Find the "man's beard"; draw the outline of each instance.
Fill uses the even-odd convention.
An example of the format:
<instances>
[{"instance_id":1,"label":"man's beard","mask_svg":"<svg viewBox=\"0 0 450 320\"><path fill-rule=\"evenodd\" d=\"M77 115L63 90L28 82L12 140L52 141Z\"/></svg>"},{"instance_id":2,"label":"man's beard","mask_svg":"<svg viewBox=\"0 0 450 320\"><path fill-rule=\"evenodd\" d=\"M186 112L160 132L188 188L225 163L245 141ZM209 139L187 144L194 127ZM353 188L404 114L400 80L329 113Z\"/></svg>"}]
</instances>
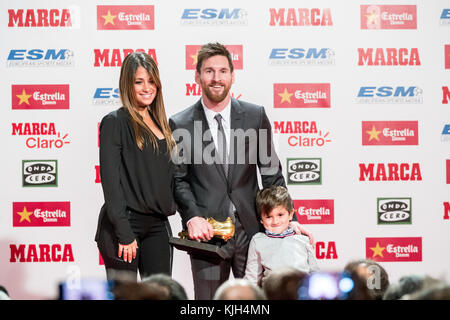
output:
<instances>
[{"instance_id":1,"label":"man's beard","mask_svg":"<svg viewBox=\"0 0 450 320\"><path fill-rule=\"evenodd\" d=\"M222 101L227 97L229 92L231 88L231 85L227 86L228 85L224 85L222 94L216 94L211 91L209 86L202 83L201 85L202 87L202 91L204 92L208 99L216 103L218 103ZM213 86L217 84L218 83L214 83L210 85Z\"/></svg>"}]
</instances>

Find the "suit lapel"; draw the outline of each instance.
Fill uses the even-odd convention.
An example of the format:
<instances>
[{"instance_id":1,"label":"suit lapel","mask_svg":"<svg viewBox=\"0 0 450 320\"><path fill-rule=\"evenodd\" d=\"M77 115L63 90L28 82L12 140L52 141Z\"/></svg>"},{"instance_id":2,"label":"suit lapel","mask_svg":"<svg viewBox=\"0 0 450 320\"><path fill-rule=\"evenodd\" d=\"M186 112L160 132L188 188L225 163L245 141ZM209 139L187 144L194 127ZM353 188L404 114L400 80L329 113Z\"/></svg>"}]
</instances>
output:
<instances>
[{"instance_id":1,"label":"suit lapel","mask_svg":"<svg viewBox=\"0 0 450 320\"><path fill-rule=\"evenodd\" d=\"M231 101L230 124L231 132L237 129L243 129L244 117L245 114L243 109L239 103L236 99L232 98ZM232 159L229 158L229 162L236 164L237 158L237 153L240 150L237 150L236 141L233 141L236 143L230 143L230 146L233 145L233 149L232 152L229 151L230 156L232 156ZM228 169L228 182L232 182L233 173L235 166L231 164Z\"/></svg>"}]
</instances>

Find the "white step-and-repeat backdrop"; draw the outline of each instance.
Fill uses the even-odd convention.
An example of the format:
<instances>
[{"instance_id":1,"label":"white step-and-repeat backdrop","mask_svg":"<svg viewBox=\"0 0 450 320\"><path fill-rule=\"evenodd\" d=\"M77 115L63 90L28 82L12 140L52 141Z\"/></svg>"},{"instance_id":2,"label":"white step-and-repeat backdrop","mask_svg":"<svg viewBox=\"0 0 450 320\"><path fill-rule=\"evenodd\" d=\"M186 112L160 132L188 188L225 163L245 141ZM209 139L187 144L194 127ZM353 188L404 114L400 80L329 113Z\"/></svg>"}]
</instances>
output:
<instances>
[{"instance_id":1,"label":"white step-and-repeat backdrop","mask_svg":"<svg viewBox=\"0 0 450 320\"><path fill-rule=\"evenodd\" d=\"M450 106L450 4L446 1L247 1L62 1L50 0L30 1L7 0L0 3L0 69L3 184L0 205L0 281L15 299L51 299L57 297L57 286L60 281L83 279L105 279L105 273L94 239L98 213L103 201L99 172L98 149L98 123L105 114L119 107L118 82L121 63L127 54L134 51L145 51L152 55L159 65L168 117L199 100L201 91L194 79L197 49L204 43L218 41L226 45L233 55L236 81L231 90L235 98L263 105L272 122L275 139L288 187L295 201L298 218L315 236L317 260L323 270L341 270L350 259L368 258L380 261L394 281L404 274L426 274L447 280L450 263ZM189 259L185 252L175 251L173 277L184 285L191 299L193 294ZM169 219L175 234L182 228L177 214Z\"/></svg>"}]
</instances>

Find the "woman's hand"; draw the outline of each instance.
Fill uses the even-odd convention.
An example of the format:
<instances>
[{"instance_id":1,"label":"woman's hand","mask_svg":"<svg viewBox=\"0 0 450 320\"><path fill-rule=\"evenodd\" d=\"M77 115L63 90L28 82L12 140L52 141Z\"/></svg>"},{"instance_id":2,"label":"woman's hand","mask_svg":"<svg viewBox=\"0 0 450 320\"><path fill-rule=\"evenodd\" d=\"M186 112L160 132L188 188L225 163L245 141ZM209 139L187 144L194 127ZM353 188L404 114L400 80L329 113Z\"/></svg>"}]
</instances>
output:
<instances>
[{"instance_id":1,"label":"woman's hand","mask_svg":"<svg viewBox=\"0 0 450 320\"><path fill-rule=\"evenodd\" d=\"M128 262L127 261L130 263L133 261L131 260L136 258L137 248L138 250L137 242L135 239L133 242L127 245L123 245L119 243L118 256L119 258L122 257L122 253L124 262Z\"/></svg>"}]
</instances>

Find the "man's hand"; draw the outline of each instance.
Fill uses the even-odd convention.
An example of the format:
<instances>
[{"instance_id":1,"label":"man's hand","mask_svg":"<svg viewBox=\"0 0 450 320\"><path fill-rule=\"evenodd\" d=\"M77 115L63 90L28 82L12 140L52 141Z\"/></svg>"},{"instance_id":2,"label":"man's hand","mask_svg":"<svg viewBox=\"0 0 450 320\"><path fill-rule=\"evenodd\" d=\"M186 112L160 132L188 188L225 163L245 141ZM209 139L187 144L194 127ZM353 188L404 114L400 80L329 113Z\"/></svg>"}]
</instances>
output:
<instances>
[{"instance_id":1,"label":"man's hand","mask_svg":"<svg viewBox=\"0 0 450 320\"><path fill-rule=\"evenodd\" d=\"M197 216L193 218L192 218L187 222L188 232L189 238L198 241L196 242L205 241L209 241L214 235L214 231L210 223L209 223L202 217Z\"/></svg>"},{"instance_id":2,"label":"man's hand","mask_svg":"<svg viewBox=\"0 0 450 320\"><path fill-rule=\"evenodd\" d=\"M313 248L315 248L314 238L312 234L313 233L311 233L300 225L297 221L291 221L289 225L294 230L296 234L301 234L306 236L309 237L310 243Z\"/></svg>"}]
</instances>

